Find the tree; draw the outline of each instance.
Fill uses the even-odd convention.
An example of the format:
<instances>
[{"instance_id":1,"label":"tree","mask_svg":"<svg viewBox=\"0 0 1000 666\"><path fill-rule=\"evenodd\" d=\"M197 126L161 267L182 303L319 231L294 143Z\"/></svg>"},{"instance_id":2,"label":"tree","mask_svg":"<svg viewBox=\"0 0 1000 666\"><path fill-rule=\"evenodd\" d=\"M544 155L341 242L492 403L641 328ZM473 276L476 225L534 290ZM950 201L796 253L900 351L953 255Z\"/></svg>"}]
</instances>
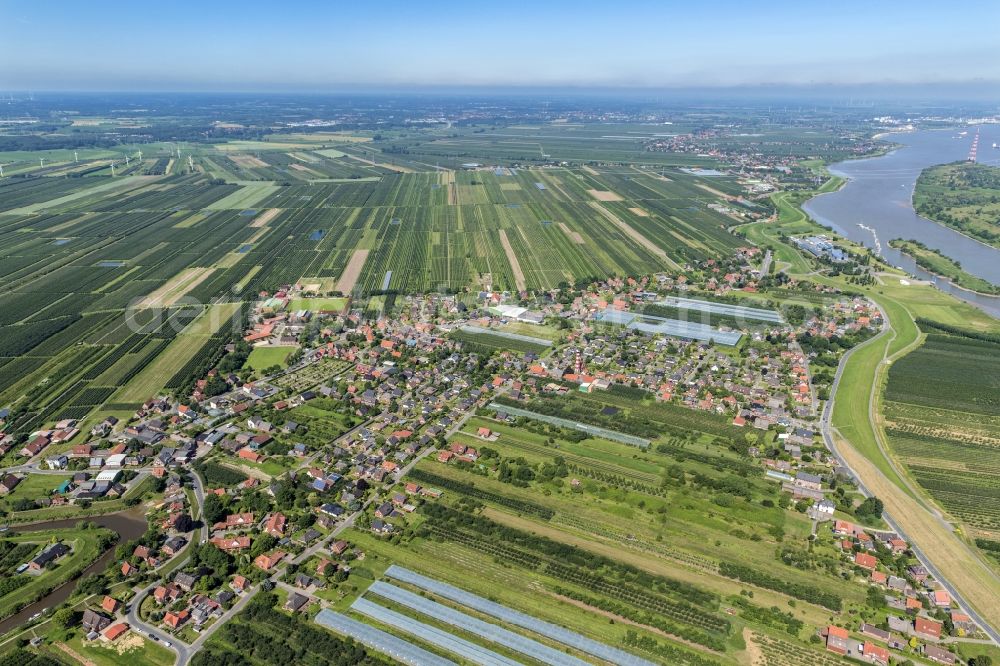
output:
<instances>
[{"instance_id":1,"label":"tree","mask_svg":"<svg viewBox=\"0 0 1000 666\"><path fill-rule=\"evenodd\" d=\"M103 575L93 574L81 578L77 585L77 592L87 595L103 594L107 588L107 581Z\"/></svg>"},{"instance_id":2,"label":"tree","mask_svg":"<svg viewBox=\"0 0 1000 666\"><path fill-rule=\"evenodd\" d=\"M220 497L214 494L209 494L204 500L202 512L203 520L209 525L219 522L226 516L226 508Z\"/></svg>"},{"instance_id":3,"label":"tree","mask_svg":"<svg viewBox=\"0 0 1000 666\"><path fill-rule=\"evenodd\" d=\"M225 576L232 572L233 565L233 561L231 557L213 544L208 543L198 546L195 556L196 561L205 567L212 570L216 576Z\"/></svg>"},{"instance_id":4,"label":"tree","mask_svg":"<svg viewBox=\"0 0 1000 666\"><path fill-rule=\"evenodd\" d=\"M854 512L860 517L869 517L878 518L883 512L883 502L876 497L872 496L865 499L857 508Z\"/></svg>"},{"instance_id":5,"label":"tree","mask_svg":"<svg viewBox=\"0 0 1000 666\"><path fill-rule=\"evenodd\" d=\"M76 613L72 608L66 607L60 609L54 613L51 620L54 626L61 630L67 629L75 623L76 619Z\"/></svg>"},{"instance_id":6,"label":"tree","mask_svg":"<svg viewBox=\"0 0 1000 666\"><path fill-rule=\"evenodd\" d=\"M969 666L992 666L993 662L992 657L988 655L982 655L973 657L968 660Z\"/></svg>"},{"instance_id":7,"label":"tree","mask_svg":"<svg viewBox=\"0 0 1000 666\"><path fill-rule=\"evenodd\" d=\"M269 534L262 534L253 541L250 553L251 558L255 558L260 555L265 553L272 549L277 544L277 539L273 536Z\"/></svg>"}]
</instances>

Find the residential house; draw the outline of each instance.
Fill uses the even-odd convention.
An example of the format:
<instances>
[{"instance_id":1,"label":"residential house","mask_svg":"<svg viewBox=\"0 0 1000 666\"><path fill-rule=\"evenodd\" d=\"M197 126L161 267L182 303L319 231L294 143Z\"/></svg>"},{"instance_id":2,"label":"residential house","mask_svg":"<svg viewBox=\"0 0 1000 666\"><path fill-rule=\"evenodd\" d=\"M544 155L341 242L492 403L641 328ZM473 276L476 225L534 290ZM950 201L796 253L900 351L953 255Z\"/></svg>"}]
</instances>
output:
<instances>
[{"instance_id":1,"label":"residential house","mask_svg":"<svg viewBox=\"0 0 1000 666\"><path fill-rule=\"evenodd\" d=\"M956 664L956 657L952 652L932 644L926 644L924 647L924 656L929 659L937 663L948 665L950 666Z\"/></svg>"},{"instance_id":2,"label":"residential house","mask_svg":"<svg viewBox=\"0 0 1000 666\"><path fill-rule=\"evenodd\" d=\"M829 625L826 631L827 636L826 647L827 650L842 655L846 655L849 649L849 633L846 629L832 625Z\"/></svg>"},{"instance_id":3,"label":"residential house","mask_svg":"<svg viewBox=\"0 0 1000 666\"><path fill-rule=\"evenodd\" d=\"M891 635L889 632L869 623L862 623L859 630L862 634L884 642L888 641Z\"/></svg>"},{"instance_id":4,"label":"residential house","mask_svg":"<svg viewBox=\"0 0 1000 666\"><path fill-rule=\"evenodd\" d=\"M167 605L173 603L182 595L182 591L176 583L171 582L164 585L162 585L155 588L153 594L154 600L161 605Z\"/></svg>"},{"instance_id":5,"label":"residential house","mask_svg":"<svg viewBox=\"0 0 1000 666\"><path fill-rule=\"evenodd\" d=\"M942 623L938 622L922 616L919 616L914 619L913 633L922 638L935 641L941 638L943 626Z\"/></svg>"},{"instance_id":6,"label":"residential house","mask_svg":"<svg viewBox=\"0 0 1000 666\"><path fill-rule=\"evenodd\" d=\"M5 474L0 481L0 495L5 495L12 491L21 482L21 478L13 474Z\"/></svg>"},{"instance_id":7,"label":"residential house","mask_svg":"<svg viewBox=\"0 0 1000 666\"><path fill-rule=\"evenodd\" d=\"M231 585L234 590L238 592L243 592L246 588L248 586L249 582L244 576L240 575L236 575L233 579Z\"/></svg>"},{"instance_id":8,"label":"residential house","mask_svg":"<svg viewBox=\"0 0 1000 666\"><path fill-rule=\"evenodd\" d=\"M281 512L276 512L267 519L263 530L268 534L277 538L280 538L284 536L287 519Z\"/></svg>"},{"instance_id":9,"label":"residential house","mask_svg":"<svg viewBox=\"0 0 1000 666\"><path fill-rule=\"evenodd\" d=\"M861 650L861 654L864 661L881 666L888 666L890 657L889 651L885 648L877 645L870 641L865 641Z\"/></svg>"},{"instance_id":10,"label":"residential house","mask_svg":"<svg viewBox=\"0 0 1000 666\"><path fill-rule=\"evenodd\" d=\"M57 559L70 552L70 548L62 543L56 543L46 548L30 561L28 568L33 571L41 571Z\"/></svg>"},{"instance_id":11,"label":"residential house","mask_svg":"<svg viewBox=\"0 0 1000 666\"><path fill-rule=\"evenodd\" d=\"M221 550L228 553L236 553L250 548L252 544L250 536L243 535L234 537L214 537L210 539L211 543Z\"/></svg>"},{"instance_id":12,"label":"residential house","mask_svg":"<svg viewBox=\"0 0 1000 666\"><path fill-rule=\"evenodd\" d=\"M201 575L181 572L174 577L174 581L178 587L186 592L190 592L194 588Z\"/></svg>"},{"instance_id":13,"label":"residential house","mask_svg":"<svg viewBox=\"0 0 1000 666\"><path fill-rule=\"evenodd\" d=\"M794 483L796 487L819 491L822 489L822 477L802 471L796 473Z\"/></svg>"},{"instance_id":14,"label":"residential house","mask_svg":"<svg viewBox=\"0 0 1000 666\"><path fill-rule=\"evenodd\" d=\"M81 625L87 633L94 632L99 633L111 624L112 619L102 613L87 608L83 615Z\"/></svg>"},{"instance_id":15,"label":"residential house","mask_svg":"<svg viewBox=\"0 0 1000 666\"><path fill-rule=\"evenodd\" d=\"M254 564L259 568L265 571L269 571L281 561L287 554L281 551L277 551L270 554L261 554L254 560Z\"/></svg>"},{"instance_id":16,"label":"residential house","mask_svg":"<svg viewBox=\"0 0 1000 666\"><path fill-rule=\"evenodd\" d=\"M309 597L296 593L292 593L288 598L284 607L287 610L293 612L297 612L309 603L310 599Z\"/></svg>"},{"instance_id":17,"label":"residential house","mask_svg":"<svg viewBox=\"0 0 1000 666\"><path fill-rule=\"evenodd\" d=\"M864 569L871 570L875 569L878 563L877 558L867 553L862 553L860 552L855 554L854 563L858 566Z\"/></svg>"},{"instance_id":18,"label":"residential house","mask_svg":"<svg viewBox=\"0 0 1000 666\"><path fill-rule=\"evenodd\" d=\"M162 546L161 551L168 556L175 556L180 550L184 548L187 543L186 539L180 536L174 536L167 540Z\"/></svg>"},{"instance_id":19,"label":"residential house","mask_svg":"<svg viewBox=\"0 0 1000 666\"><path fill-rule=\"evenodd\" d=\"M164 615L163 620L164 624L174 629L178 628L190 618L190 612L187 608L178 612L168 612Z\"/></svg>"}]
</instances>

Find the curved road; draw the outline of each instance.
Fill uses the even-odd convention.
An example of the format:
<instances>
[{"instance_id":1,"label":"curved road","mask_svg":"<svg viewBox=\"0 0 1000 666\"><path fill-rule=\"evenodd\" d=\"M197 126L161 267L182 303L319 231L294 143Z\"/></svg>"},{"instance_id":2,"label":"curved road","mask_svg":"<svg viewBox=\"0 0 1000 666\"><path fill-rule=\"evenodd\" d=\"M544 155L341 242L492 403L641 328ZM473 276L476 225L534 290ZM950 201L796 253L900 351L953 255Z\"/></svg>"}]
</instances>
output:
<instances>
[{"instance_id":1,"label":"curved road","mask_svg":"<svg viewBox=\"0 0 1000 666\"><path fill-rule=\"evenodd\" d=\"M158 641L177 655L176 664L187 664L200 645L201 637L190 646L140 619L138 610L146 596L159 585L159 580L138 591L128 606L127 620L131 629ZM197 532L192 534L192 540L185 549L189 551L198 543L207 540L209 533L209 527L203 518L204 490L200 477L195 470L189 469L194 493L202 526ZM237 607L242 608L252 595L249 593L215 624L221 623L223 619L227 619ZM174 569L184 566L191 557L189 552L179 564L169 561L162 566L170 565Z\"/></svg>"},{"instance_id":2,"label":"curved road","mask_svg":"<svg viewBox=\"0 0 1000 666\"><path fill-rule=\"evenodd\" d=\"M924 554L911 538L900 527L886 511L882 517L894 531L909 544L911 550L917 558L951 596L954 601L963 607L973 620L989 635L993 642L1000 643L1000 633L979 614L970 604L966 603L959 592L949 583L947 579ZM857 482L859 490L867 497L872 495L855 469L851 467L839 450L832 435L831 419L834 403L845 366L849 359L860 346L856 346L845 353L839 364L831 387L830 398L825 405L821 418L821 430L827 447L842 466L849 470ZM888 319L883 311L883 330L865 344L871 344L884 336L891 330ZM936 518L928 514L928 519Z\"/></svg>"}]
</instances>

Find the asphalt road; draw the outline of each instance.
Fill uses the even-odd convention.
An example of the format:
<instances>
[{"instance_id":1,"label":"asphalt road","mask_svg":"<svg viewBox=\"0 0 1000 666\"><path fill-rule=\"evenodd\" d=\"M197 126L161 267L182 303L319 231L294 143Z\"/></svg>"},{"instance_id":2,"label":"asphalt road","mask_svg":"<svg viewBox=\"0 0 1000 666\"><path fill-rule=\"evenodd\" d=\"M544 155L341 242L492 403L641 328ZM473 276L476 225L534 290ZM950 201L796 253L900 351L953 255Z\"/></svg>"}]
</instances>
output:
<instances>
[{"instance_id":1,"label":"asphalt road","mask_svg":"<svg viewBox=\"0 0 1000 666\"><path fill-rule=\"evenodd\" d=\"M892 530L908 543L913 554L951 596L985 632L995 642L1000 643L1000 633L969 605L964 600L956 589L950 584L945 576L938 570L892 518L887 512L882 517ZM821 430L827 447L842 466L850 471L863 495L867 497L871 494L861 477L848 463L839 451L832 435L831 421L835 399L846 363L859 347L854 347L844 354L838 366L830 391L831 398L826 403L821 418ZM873 340L880 338L892 330L885 324L883 329ZM884 312L883 321L888 322ZM933 516L928 515L927 518L933 520Z\"/></svg>"},{"instance_id":2,"label":"asphalt road","mask_svg":"<svg viewBox=\"0 0 1000 666\"><path fill-rule=\"evenodd\" d=\"M138 592L129 606L127 620L131 629L140 633L146 637L157 640L162 645L171 650L177 655L176 664L187 664L192 654L184 643L156 628L143 622L139 617L138 610L143 600L159 583L155 582Z\"/></svg>"}]
</instances>

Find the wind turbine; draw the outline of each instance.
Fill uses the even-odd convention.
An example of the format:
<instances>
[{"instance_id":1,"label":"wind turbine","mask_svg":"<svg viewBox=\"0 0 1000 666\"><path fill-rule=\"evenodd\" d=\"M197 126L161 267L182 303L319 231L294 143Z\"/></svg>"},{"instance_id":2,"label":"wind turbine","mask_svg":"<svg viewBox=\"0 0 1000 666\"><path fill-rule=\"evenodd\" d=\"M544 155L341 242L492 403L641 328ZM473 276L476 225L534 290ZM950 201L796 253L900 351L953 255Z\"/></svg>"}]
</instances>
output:
<instances>
[{"instance_id":1,"label":"wind turbine","mask_svg":"<svg viewBox=\"0 0 1000 666\"><path fill-rule=\"evenodd\" d=\"M44 166L44 158L40 158L40 168L43 168Z\"/></svg>"},{"instance_id":2,"label":"wind turbine","mask_svg":"<svg viewBox=\"0 0 1000 666\"><path fill-rule=\"evenodd\" d=\"M115 164L112 160L110 167L111 165L111 173L112 177L115 177Z\"/></svg>"},{"instance_id":3,"label":"wind turbine","mask_svg":"<svg viewBox=\"0 0 1000 666\"><path fill-rule=\"evenodd\" d=\"M4 177L3 176L3 171L2 164L0 164L0 178Z\"/></svg>"},{"instance_id":4,"label":"wind turbine","mask_svg":"<svg viewBox=\"0 0 1000 666\"><path fill-rule=\"evenodd\" d=\"M181 155L181 152L179 147L177 147L177 159L180 159Z\"/></svg>"},{"instance_id":5,"label":"wind turbine","mask_svg":"<svg viewBox=\"0 0 1000 666\"><path fill-rule=\"evenodd\" d=\"M127 168L129 165L129 156L126 154L124 154L125 159Z\"/></svg>"},{"instance_id":6,"label":"wind turbine","mask_svg":"<svg viewBox=\"0 0 1000 666\"><path fill-rule=\"evenodd\" d=\"M78 152L76 151L74 151L74 162L78 162Z\"/></svg>"},{"instance_id":7,"label":"wind turbine","mask_svg":"<svg viewBox=\"0 0 1000 666\"><path fill-rule=\"evenodd\" d=\"M138 151L138 158L141 162L142 158L142 153L141 149L139 150Z\"/></svg>"},{"instance_id":8,"label":"wind turbine","mask_svg":"<svg viewBox=\"0 0 1000 666\"><path fill-rule=\"evenodd\" d=\"M194 171L194 166L192 156L189 155L188 157L189 171L192 172Z\"/></svg>"}]
</instances>

